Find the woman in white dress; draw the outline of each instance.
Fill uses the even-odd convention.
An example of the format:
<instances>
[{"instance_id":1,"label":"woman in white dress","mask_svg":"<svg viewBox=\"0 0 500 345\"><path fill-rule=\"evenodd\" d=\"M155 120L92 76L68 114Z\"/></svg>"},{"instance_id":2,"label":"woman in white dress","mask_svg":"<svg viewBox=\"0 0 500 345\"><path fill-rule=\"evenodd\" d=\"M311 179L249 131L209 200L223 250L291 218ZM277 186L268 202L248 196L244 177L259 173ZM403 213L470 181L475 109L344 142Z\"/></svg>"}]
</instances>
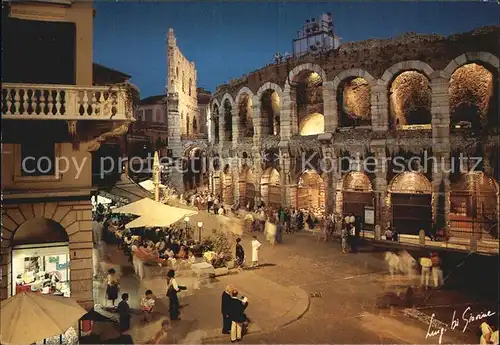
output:
<instances>
[{"instance_id":1,"label":"woman in white dress","mask_svg":"<svg viewBox=\"0 0 500 345\"><path fill-rule=\"evenodd\" d=\"M257 267L258 265L259 255L258 255L260 248L262 244L259 242L256 236L253 236L252 245L252 267Z\"/></svg>"}]
</instances>

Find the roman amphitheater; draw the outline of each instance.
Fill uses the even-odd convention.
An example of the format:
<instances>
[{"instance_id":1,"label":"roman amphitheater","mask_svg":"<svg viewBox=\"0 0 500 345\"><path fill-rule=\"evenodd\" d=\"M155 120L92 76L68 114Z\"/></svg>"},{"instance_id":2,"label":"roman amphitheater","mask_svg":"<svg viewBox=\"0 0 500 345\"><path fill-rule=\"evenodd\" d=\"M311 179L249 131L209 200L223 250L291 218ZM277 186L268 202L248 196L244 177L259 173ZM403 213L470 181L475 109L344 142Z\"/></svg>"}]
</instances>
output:
<instances>
[{"instance_id":1,"label":"roman amphitheater","mask_svg":"<svg viewBox=\"0 0 500 345\"><path fill-rule=\"evenodd\" d=\"M328 212L364 214L364 208L374 208L375 223L383 225L390 220L401 233L415 233L421 228L437 224L457 233L475 231L487 236L498 236L499 197L498 112L499 27L483 27L470 32L450 36L405 34L393 39L362 41L342 44L338 49L266 66L217 88L210 103L209 138L208 156L221 159L210 172L210 187L226 204L263 202L269 205L314 209L324 209ZM481 157L478 167L473 171L474 159L462 160L468 169L457 169L456 161L461 157ZM405 157L406 171L395 171L395 157ZM426 157L433 157L435 163L422 164Z\"/></svg>"}]
</instances>

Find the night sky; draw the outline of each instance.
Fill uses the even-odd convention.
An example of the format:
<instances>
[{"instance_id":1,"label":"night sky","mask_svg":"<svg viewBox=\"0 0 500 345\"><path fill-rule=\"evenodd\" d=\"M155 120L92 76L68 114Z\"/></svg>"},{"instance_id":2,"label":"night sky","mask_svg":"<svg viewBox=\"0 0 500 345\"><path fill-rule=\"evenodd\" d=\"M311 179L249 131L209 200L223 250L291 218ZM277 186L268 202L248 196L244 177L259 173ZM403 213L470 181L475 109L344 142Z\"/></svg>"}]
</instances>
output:
<instances>
[{"instance_id":1,"label":"night sky","mask_svg":"<svg viewBox=\"0 0 500 345\"><path fill-rule=\"evenodd\" d=\"M328 12L333 14L335 33L342 38L341 42L393 37L405 32L434 33L445 35L469 31L477 27L488 25L499 25L499 6L494 2L371 2L337 2L333 3L321 2L207 2L94 2L96 14L94 21L94 61L132 75L132 82L140 88L142 98L163 93L165 88L166 68L166 33L170 27L174 28L177 42L185 56L196 63L198 74L198 86L214 91L216 86L257 69L271 62L276 51L292 53L292 41L306 19Z\"/></svg>"}]
</instances>

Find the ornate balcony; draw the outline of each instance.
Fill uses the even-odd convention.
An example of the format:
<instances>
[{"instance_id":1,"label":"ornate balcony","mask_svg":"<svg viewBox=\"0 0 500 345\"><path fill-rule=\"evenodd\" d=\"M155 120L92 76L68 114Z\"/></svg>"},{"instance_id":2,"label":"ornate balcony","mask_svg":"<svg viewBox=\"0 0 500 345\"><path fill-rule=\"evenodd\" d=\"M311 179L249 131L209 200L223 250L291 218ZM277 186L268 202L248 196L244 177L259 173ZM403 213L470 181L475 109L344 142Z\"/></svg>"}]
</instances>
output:
<instances>
[{"instance_id":1,"label":"ornate balcony","mask_svg":"<svg viewBox=\"0 0 500 345\"><path fill-rule=\"evenodd\" d=\"M132 102L127 87L118 87L96 86L89 87L69 85L18 84L4 83L2 87L1 106L2 119L29 120L33 119L42 120L96 120L133 121L133 111Z\"/></svg>"}]
</instances>

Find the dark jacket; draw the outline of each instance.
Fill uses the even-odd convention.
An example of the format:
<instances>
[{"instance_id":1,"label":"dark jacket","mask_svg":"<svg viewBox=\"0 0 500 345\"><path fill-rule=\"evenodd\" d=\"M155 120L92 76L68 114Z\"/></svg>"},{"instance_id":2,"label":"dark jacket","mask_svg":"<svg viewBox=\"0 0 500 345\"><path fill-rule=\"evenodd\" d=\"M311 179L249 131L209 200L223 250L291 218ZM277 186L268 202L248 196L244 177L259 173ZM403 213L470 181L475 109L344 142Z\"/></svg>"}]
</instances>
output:
<instances>
[{"instance_id":1,"label":"dark jacket","mask_svg":"<svg viewBox=\"0 0 500 345\"><path fill-rule=\"evenodd\" d=\"M221 313L224 315L228 315L229 313L230 305L232 298L228 293L224 291L222 294Z\"/></svg>"},{"instance_id":2,"label":"dark jacket","mask_svg":"<svg viewBox=\"0 0 500 345\"><path fill-rule=\"evenodd\" d=\"M230 297L232 298L231 299L229 306L229 318L231 321L240 322L244 322L246 318L246 317L244 312L249 303L243 303L242 299Z\"/></svg>"},{"instance_id":3,"label":"dark jacket","mask_svg":"<svg viewBox=\"0 0 500 345\"><path fill-rule=\"evenodd\" d=\"M236 247L236 257L239 258L244 259L245 254L244 253L243 246L242 248L241 244L237 244Z\"/></svg>"}]
</instances>

